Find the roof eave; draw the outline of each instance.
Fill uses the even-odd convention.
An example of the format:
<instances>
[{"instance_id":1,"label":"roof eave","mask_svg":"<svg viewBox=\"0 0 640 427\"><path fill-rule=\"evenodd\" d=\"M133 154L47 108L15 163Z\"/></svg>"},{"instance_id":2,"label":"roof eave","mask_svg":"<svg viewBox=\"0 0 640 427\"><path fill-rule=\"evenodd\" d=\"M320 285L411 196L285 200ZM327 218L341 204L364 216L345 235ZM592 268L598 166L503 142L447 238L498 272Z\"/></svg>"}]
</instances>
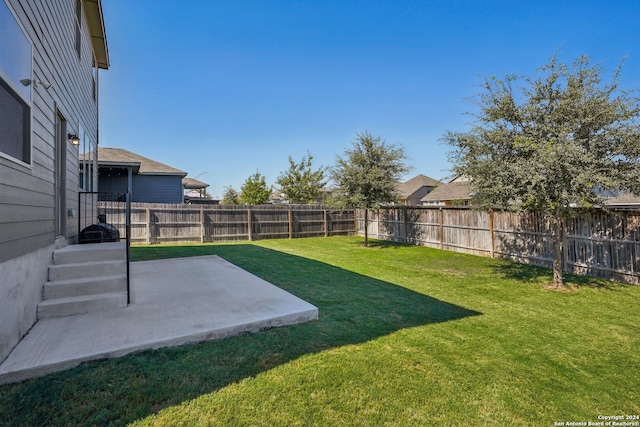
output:
<instances>
[{"instance_id":1,"label":"roof eave","mask_svg":"<svg viewBox=\"0 0 640 427\"><path fill-rule=\"evenodd\" d=\"M138 162L129 162L107 161L102 161L98 160L98 168L104 168L127 169L131 169L133 174L138 174L141 164Z\"/></svg>"},{"instance_id":2,"label":"roof eave","mask_svg":"<svg viewBox=\"0 0 640 427\"><path fill-rule=\"evenodd\" d=\"M109 60L108 48L103 16L101 4L101 0L83 0L84 7L86 12L88 27L95 56L98 67L102 69L108 69L110 65Z\"/></svg>"},{"instance_id":3,"label":"roof eave","mask_svg":"<svg viewBox=\"0 0 640 427\"><path fill-rule=\"evenodd\" d=\"M206 185L199 186L187 185L183 185L183 187L184 189L193 190L205 189L205 188L209 187L209 184L204 184Z\"/></svg>"},{"instance_id":4,"label":"roof eave","mask_svg":"<svg viewBox=\"0 0 640 427\"><path fill-rule=\"evenodd\" d=\"M142 163L138 162L132 162L114 161L110 161L98 160L98 166L113 167L120 167L124 168L131 167L140 167Z\"/></svg>"},{"instance_id":5,"label":"roof eave","mask_svg":"<svg viewBox=\"0 0 640 427\"><path fill-rule=\"evenodd\" d=\"M187 173L185 172L139 172L139 175L145 175L166 176L179 176L183 178L186 177Z\"/></svg>"}]
</instances>

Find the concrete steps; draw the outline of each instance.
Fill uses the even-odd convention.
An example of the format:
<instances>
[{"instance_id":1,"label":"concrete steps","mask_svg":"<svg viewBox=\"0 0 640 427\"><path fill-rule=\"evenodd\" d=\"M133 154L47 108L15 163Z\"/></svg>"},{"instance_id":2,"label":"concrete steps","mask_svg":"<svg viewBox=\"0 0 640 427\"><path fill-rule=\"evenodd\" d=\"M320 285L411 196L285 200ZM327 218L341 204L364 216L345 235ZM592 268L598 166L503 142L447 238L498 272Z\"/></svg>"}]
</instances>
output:
<instances>
[{"instance_id":1,"label":"concrete steps","mask_svg":"<svg viewBox=\"0 0 640 427\"><path fill-rule=\"evenodd\" d=\"M123 280L125 281L124 288L126 291L126 273L124 274L96 277L91 280L87 280L87 278L82 278L63 280L56 280L45 283L43 291L43 300L49 300L76 296L81 295L93 295L97 294L119 292L123 290Z\"/></svg>"},{"instance_id":2,"label":"concrete steps","mask_svg":"<svg viewBox=\"0 0 640 427\"><path fill-rule=\"evenodd\" d=\"M122 260L126 258L126 248L125 243L115 242L110 242L106 243L90 244L69 245L55 251L53 255L53 263L58 265L75 263L90 262L96 261L96 256L99 255L101 260Z\"/></svg>"},{"instance_id":3,"label":"concrete steps","mask_svg":"<svg viewBox=\"0 0 640 427\"><path fill-rule=\"evenodd\" d=\"M123 308L127 306L126 292L105 293L70 297L58 298L50 300L45 300L40 303L38 307L38 315L40 319L66 316L76 314L82 314L95 311L107 310L117 308Z\"/></svg>"},{"instance_id":4,"label":"concrete steps","mask_svg":"<svg viewBox=\"0 0 640 427\"><path fill-rule=\"evenodd\" d=\"M123 242L73 245L56 250L53 256L53 264L49 266L48 281L43 288L43 299L38 308L38 318L42 319L127 307L127 301L126 246Z\"/></svg>"},{"instance_id":5,"label":"concrete steps","mask_svg":"<svg viewBox=\"0 0 640 427\"><path fill-rule=\"evenodd\" d=\"M56 265L49 265L48 281L74 280L72 279L92 278L114 275L114 272L126 272L126 260L102 260L100 261L90 261L79 263L75 263Z\"/></svg>"}]
</instances>

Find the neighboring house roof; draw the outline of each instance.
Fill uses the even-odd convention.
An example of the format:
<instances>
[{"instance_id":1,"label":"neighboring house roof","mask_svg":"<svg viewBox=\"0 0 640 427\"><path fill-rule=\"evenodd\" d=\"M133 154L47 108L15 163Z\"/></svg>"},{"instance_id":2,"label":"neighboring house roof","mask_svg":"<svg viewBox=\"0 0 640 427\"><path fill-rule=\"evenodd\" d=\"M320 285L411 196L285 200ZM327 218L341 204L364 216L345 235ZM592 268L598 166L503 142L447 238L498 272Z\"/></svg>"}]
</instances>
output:
<instances>
[{"instance_id":1,"label":"neighboring house roof","mask_svg":"<svg viewBox=\"0 0 640 427\"><path fill-rule=\"evenodd\" d=\"M280 189L276 189L272 191L272 192L269 199L270 203L276 204L280 203L284 203L286 201L286 197L285 196Z\"/></svg>"},{"instance_id":2,"label":"neighboring house roof","mask_svg":"<svg viewBox=\"0 0 640 427\"><path fill-rule=\"evenodd\" d=\"M470 200L473 189L470 181L456 180L451 182L437 186L433 191L421 199L422 202L453 201L454 200Z\"/></svg>"},{"instance_id":3,"label":"neighboring house roof","mask_svg":"<svg viewBox=\"0 0 640 427\"><path fill-rule=\"evenodd\" d=\"M408 198L419 190L424 187L435 187L441 184L440 182L434 179L424 175L420 174L405 182L398 185L398 191L402 199L406 199Z\"/></svg>"},{"instance_id":4,"label":"neighboring house roof","mask_svg":"<svg viewBox=\"0 0 640 427\"><path fill-rule=\"evenodd\" d=\"M147 158L123 149L100 147L98 151L98 165L109 167L132 167L137 168L137 174L158 175L176 175L186 177L187 173L167 165Z\"/></svg>"},{"instance_id":5,"label":"neighboring house roof","mask_svg":"<svg viewBox=\"0 0 640 427\"><path fill-rule=\"evenodd\" d=\"M621 207L640 208L640 197L634 195L629 193L625 193L618 196L607 199L605 203L608 207Z\"/></svg>"},{"instance_id":6,"label":"neighboring house roof","mask_svg":"<svg viewBox=\"0 0 640 427\"><path fill-rule=\"evenodd\" d=\"M83 4L86 15L88 28L95 55L97 66L102 69L109 69L109 59L106 35L102 10L101 0L83 0Z\"/></svg>"},{"instance_id":7,"label":"neighboring house roof","mask_svg":"<svg viewBox=\"0 0 640 427\"><path fill-rule=\"evenodd\" d=\"M203 189L209 186L209 184L207 184L201 181L191 178L186 177L182 179L182 184L183 188L188 189L193 189L197 190L199 189Z\"/></svg>"}]
</instances>

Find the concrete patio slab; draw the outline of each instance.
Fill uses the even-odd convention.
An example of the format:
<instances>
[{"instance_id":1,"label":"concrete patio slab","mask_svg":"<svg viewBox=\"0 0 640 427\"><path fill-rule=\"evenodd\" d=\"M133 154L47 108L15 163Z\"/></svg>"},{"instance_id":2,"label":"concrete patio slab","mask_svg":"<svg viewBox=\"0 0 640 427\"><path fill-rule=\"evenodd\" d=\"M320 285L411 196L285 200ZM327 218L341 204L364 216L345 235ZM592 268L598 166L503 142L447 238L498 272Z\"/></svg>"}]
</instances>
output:
<instances>
[{"instance_id":1,"label":"concrete patio slab","mask_svg":"<svg viewBox=\"0 0 640 427\"><path fill-rule=\"evenodd\" d=\"M40 320L35 325L0 366L0 384L14 382L77 366L82 362L120 356L137 351L226 338L248 332L256 332L264 329L316 320L319 314L316 307L216 256L203 256L131 263L131 303L127 308Z\"/></svg>"}]
</instances>

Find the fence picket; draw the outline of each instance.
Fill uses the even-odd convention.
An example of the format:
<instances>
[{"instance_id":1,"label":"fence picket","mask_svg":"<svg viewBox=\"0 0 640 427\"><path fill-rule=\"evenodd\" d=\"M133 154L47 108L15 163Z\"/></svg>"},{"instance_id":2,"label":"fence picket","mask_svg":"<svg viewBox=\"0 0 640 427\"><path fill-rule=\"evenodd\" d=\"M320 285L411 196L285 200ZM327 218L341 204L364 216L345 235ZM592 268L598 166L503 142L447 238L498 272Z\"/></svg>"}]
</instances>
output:
<instances>
[{"instance_id":1,"label":"fence picket","mask_svg":"<svg viewBox=\"0 0 640 427\"><path fill-rule=\"evenodd\" d=\"M404 243L421 245L484 256L502 257L520 262L551 267L553 255L548 218L539 213L519 213L496 211L487 212L458 207L419 207L391 206L369 212L369 230L372 237ZM577 215L566 224L565 249L565 271L610 279L633 284L640 284L639 272L640 260L640 211L612 211L577 210ZM363 235L363 210L357 210L355 221L358 225L357 233ZM406 220L399 219L401 214L405 215Z\"/></svg>"},{"instance_id":2,"label":"fence picket","mask_svg":"<svg viewBox=\"0 0 640 427\"><path fill-rule=\"evenodd\" d=\"M364 210L342 210L316 205L205 206L131 203L132 230L132 243L204 242L285 238L363 234ZM486 256L494 256L549 267L553 261L549 221L544 215L538 213L486 212L457 207L419 207L398 206L369 210L369 237ZM565 255L567 271L640 285L640 211L604 211L584 210L566 223ZM117 225L123 222L118 212L109 215L107 203L101 209L99 201L97 206L107 214L110 222Z\"/></svg>"},{"instance_id":3,"label":"fence picket","mask_svg":"<svg viewBox=\"0 0 640 427\"><path fill-rule=\"evenodd\" d=\"M355 233L354 211L333 209L325 206L311 205L287 205L229 206L225 205L199 206L184 204L160 204L132 203L132 243L144 243L148 244L159 243L231 241L238 240L256 240L272 238L294 238L316 236L351 235ZM104 203L100 208L110 216L108 204Z\"/></svg>"}]
</instances>

